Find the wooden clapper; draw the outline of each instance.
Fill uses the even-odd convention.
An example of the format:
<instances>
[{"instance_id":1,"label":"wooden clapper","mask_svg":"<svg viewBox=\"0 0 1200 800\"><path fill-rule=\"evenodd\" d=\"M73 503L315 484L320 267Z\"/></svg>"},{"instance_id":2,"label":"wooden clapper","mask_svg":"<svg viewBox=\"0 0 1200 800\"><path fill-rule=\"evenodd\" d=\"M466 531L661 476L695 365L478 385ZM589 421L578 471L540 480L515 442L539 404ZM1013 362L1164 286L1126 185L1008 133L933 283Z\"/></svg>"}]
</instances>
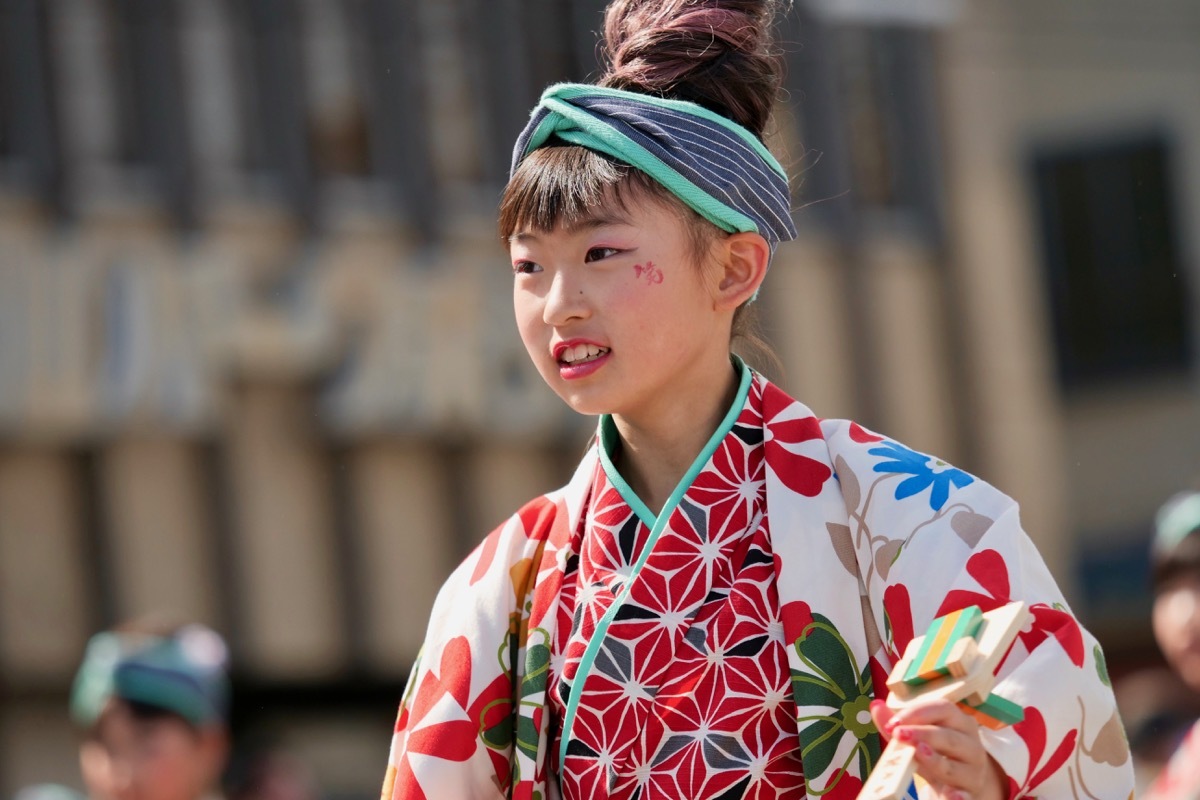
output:
<instances>
[{"instance_id":1,"label":"wooden clapper","mask_svg":"<svg viewBox=\"0 0 1200 800\"><path fill-rule=\"evenodd\" d=\"M1024 602L1012 602L986 613L975 605L934 619L924 636L913 639L892 671L887 683L890 692L887 702L890 708L898 710L916 701L929 698L951 700L985 726L996 730L1024 719L1024 708L990 693L995 681L995 670L1017 635L1031 616ZM858 800L900 800L907 797L915 768L915 747L892 738L858 796Z\"/></svg>"}]
</instances>

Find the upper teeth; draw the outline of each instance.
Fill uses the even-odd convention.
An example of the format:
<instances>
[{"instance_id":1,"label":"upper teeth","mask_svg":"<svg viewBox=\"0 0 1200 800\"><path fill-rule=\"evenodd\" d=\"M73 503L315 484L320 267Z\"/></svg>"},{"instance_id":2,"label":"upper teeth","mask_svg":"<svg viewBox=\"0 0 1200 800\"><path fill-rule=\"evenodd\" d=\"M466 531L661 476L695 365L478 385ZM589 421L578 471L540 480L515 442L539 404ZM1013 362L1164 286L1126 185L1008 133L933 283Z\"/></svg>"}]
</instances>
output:
<instances>
[{"instance_id":1,"label":"upper teeth","mask_svg":"<svg viewBox=\"0 0 1200 800\"><path fill-rule=\"evenodd\" d=\"M563 362L569 363L597 357L602 354L607 353L608 349L592 344L581 344L565 348L560 357Z\"/></svg>"}]
</instances>

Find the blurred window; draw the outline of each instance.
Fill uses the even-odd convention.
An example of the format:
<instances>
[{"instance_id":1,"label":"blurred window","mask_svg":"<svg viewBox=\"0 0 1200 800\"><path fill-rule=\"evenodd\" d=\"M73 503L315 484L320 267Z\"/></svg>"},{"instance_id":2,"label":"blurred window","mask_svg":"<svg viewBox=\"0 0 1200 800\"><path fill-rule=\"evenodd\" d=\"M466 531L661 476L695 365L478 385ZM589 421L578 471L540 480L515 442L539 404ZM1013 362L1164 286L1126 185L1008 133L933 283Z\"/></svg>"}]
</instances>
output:
<instances>
[{"instance_id":1,"label":"blurred window","mask_svg":"<svg viewBox=\"0 0 1200 800\"><path fill-rule=\"evenodd\" d=\"M417 3L413 0L249 0L232 4L237 81L236 91L240 159L244 170L308 221L339 209L399 204L423 227L436 207L428 163L427 124L422 91L427 72L422 68Z\"/></svg>"},{"instance_id":2,"label":"blurred window","mask_svg":"<svg viewBox=\"0 0 1200 800\"><path fill-rule=\"evenodd\" d=\"M513 145L543 89L554 82L581 81L598 73L597 49L603 22L604 0L460 0L469 29L477 88L484 112L481 122L486 149L485 180L498 185L503 184L507 177Z\"/></svg>"},{"instance_id":3,"label":"blurred window","mask_svg":"<svg viewBox=\"0 0 1200 800\"><path fill-rule=\"evenodd\" d=\"M882 218L892 224L898 223L934 239L941 235L940 182L932 32L922 27L834 23L819 17L807 15L803 6L782 22L786 64L784 120L795 125L799 148L788 155L799 206L809 206L804 213L850 235L863 223Z\"/></svg>"},{"instance_id":4,"label":"blurred window","mask_svg":"<svg viewBox=\"0 0 1200 800\"><path fill-rule=\"evenodd\" d=\"M307 90L306 117L315 170L320 176L342 176L367 177L374 167L371 151L372 132L367 124L370 110L369 91L369 52L365 29L366 3L361 0L301 0L302 59L304 71L304 84Z\"/></svg>"},{"instance_id":5,"label":"blurred window","mask_svg":"<svg viewBox=\"0 0 1200 800\"><path fill-rule=\"evenodd\" d=\"M297 5L291 0L246 0L229 4L236 12L241 117L243 121L242 165L254 178L256 186L292 208L301 218L310 219L313 212L313 172L305 126L304 74Z\"/></svg>"},{"instance_id":6,"label":"blurred window","mask_svg":"<svg viewBox=\"0 0 1200 800\"><path fill-rule=\"evenodd\" d=\"M0 0L0 184L10 185L56 205L57 199L57 176L58 156L50 100L48 45L45 5L37 0Z\"/></svg>"},{"instance_id":7,"label":"blurred window","mask_svg":"<svg viewBox=\"0 0 1200 800\"><path fill-rule=\"evenodd\" d=\"M1051 307L1060 378L1066 390L1112 381L1186 370L1190 363L1188 306L1190 294L1181 266L1175 230L1176 214L1170 182L1170 161L1167 143L1159 135L1124 142L1048 150L1034 153L1032 166L1041 225L1045 280Z\"/></svg>"},{"instance_id":8,"label":"blurred window","mask_svg":"<svg viewBox=\"0 0 1200 800\"><path fill-rule=\"evenodd\" d=\"M181 47L182 80L188 113L188 138L198 180L204 189L220 194L235 183L246 167L246 122L242 99L243 74L239 69L238 33L233 12L227 0L187 0L178 5Z\"/></svg>"},{"instance_id":9,"label":"blurred window","mask_svg":"<svg viewBox=\"0 0 1200 800\"><path fill-rule=\"evenodd\" d=\"M52 0L51 7L55 72L59 83L65 149L85 196L133 192L163 203L183 217L190 213L189 163L186 150L177 29L173 4L159 0Z\"/></svg>"}]
</instances>

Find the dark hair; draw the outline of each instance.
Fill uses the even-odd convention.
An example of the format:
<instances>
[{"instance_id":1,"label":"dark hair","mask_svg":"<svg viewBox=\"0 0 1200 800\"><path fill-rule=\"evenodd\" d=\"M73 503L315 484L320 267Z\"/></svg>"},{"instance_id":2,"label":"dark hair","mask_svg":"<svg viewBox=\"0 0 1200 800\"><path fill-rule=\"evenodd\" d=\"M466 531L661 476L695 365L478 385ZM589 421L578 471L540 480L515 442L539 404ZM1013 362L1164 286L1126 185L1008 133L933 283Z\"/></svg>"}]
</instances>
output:
<instances>
[{"instance_id":1,"label":"dark hair","mask_svg":"<svg viewBox=\"0 0 1200 800\"><path fill-rule=\"evenodd\" d=\"M694 102L741 124L762 139L780 85L780 64L774 48L771 30L777 7L771 0L612 0L605 13L605 55L609 66L598 85Z\"/></svg>"},{"instance_id":2,"label":"dark hair","mask_svg":"<svg viewBox=\"0 0 1200 800\"><path fill-rule=\"evenodd\" d=\"M1151 580L1153 589L1156 593L1162 590L1166 584L1176 577L1187 574L1200 575L1200 527L1189 533L1171 548L1162 550L1154 549L1151 555Z\"/></svg>"},{"instance_id":3,"label":"dark hair","mask_svg":"<svg viewBox=\"0 0 1200 800\"><path fill-rule=\"evenodd\" d=\"M777 0L613 0L605 11L603 53L607 68L597 83L602 86L694 102L741 124L762 140L779 89L782 67L773 45L772 27L777 11ZM499 232L504 241L522 226L548 232L561 223L569 226L601 203L616 203L622 210L630 199L650 199L677 209L688 228L693 256L699 265L707 256L714 241L725 234L641 171L594 151L564 143L535 150L520 163L505 189L500 205ZM756 334L753 304L744 304L734 316L732 336L749 344L752 350L774 361L769 349Z\"/></svg>"}]
</instances>

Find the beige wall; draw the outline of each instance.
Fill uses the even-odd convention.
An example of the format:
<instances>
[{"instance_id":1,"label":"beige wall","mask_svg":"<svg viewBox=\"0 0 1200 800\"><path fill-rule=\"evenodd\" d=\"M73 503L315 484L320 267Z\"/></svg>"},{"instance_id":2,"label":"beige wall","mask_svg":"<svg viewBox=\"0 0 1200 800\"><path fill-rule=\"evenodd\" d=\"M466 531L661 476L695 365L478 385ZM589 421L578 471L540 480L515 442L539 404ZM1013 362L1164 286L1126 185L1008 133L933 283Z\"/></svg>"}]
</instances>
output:
<instances>
[{"instance_id":1,"label":"beige wall","mask_svg":"<svg viewBox=\"0 0 1200 800\"><path fill-rule=\"evenodd\" d=\"M79 471L69 454L54 449L35 447L0 448L0 667L8 681L26 686L61 687L71 678L94 616L89 585L94 575L85 557Z\"/></svg>"},{"instance_id":2,"label":"beige wall","mask_svg":"<svg viewBox=\"0 0 1200 800\"><path fill-rule=\"evenodd\" d=\"M955 235L954 261L962 281L979 430L998 483L1022 500L1039 545L1064 566L1075 534L1144 529L1157 505L1200 466L1194 447L1200 422L1196 380L1156 383L1062 396L1053 378L1033 205L1026 158L1034 145L1090 142L1160 128L1174 146L1172 179L1178 202L1182 255L1195 297L1200 284L1200 42L1200 6L1185 0L1157 0L1141 3L1087 0L1012 3L971 2L964 17L944 35L941 61Z\"/></svg>"}]
</instances>

